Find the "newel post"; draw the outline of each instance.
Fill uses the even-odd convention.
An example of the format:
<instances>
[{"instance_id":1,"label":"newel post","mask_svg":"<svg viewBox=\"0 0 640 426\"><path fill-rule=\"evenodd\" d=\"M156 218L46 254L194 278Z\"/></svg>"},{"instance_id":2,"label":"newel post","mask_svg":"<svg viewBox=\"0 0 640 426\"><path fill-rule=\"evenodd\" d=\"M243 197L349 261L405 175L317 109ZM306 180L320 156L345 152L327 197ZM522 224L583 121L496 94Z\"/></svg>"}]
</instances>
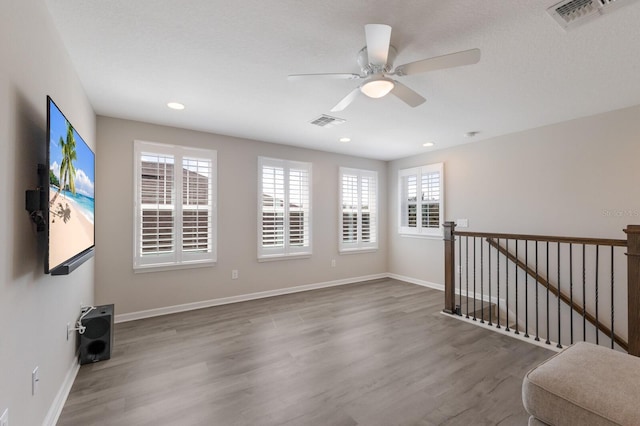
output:
<instances>
[{"instance_id":1,"label":"newel post","mask_svg":"<svg viewBox=\"0 0 640 426\"><path fill-rule=\"evenodd\" d=\"M444 250L445 272L445 301L444 312L451 314L456 313L455 300L455 234L455 222L446 222L443 224L444 230Z\"/></svg>"},{"instance_id":2,"label":"newel post","mask_svg":"<svg viewBox=\"0 0 640 426\"><path fill-rule=\"evenodd\" d=\"M640 356L640 225L628 225L624 231L627 235L627 253L628 275L628 351L630 355Z\"/></svg>"}]
</instances>

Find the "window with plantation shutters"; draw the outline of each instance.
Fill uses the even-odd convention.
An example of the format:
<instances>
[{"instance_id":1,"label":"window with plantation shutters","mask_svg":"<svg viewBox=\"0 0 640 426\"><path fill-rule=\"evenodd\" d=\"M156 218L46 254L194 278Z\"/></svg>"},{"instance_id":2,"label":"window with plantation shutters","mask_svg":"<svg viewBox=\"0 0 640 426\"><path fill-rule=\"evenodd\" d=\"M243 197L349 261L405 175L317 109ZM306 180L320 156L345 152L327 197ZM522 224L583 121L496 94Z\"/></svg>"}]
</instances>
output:
<instances>
[{"instance_id":1,"label":"window with plantation shutters","mask_svg":"<svg viewBox=\"0 0 640 426\"><path fill-rule=\"evenodd\" d=\"M373 171L346 168L340 167L340 185L339 192L340 196L339 229L339 248L341 252L378 249L377 186L377 172Z\"/></svg>"},{"instance_id":2,"label":"window with plantation shutters","mask_svg":"<svg viewBox=\"0 0 640 426\"><path fill-rule=\"evenodd\" d=\"M259 157L258 166L258 260L267 260L297 256L307 256L311 254L311 196L310 192L311 172L311 164L309 163Z\"/></svg>"},{"instance_id":3,"label":"window with plantation shutters","mask_svg":"<svg viewBox=\"0 0 640 426\"><path fill-rule=\"evenodd\" d=\"M439 163L420 167L399 170L399 191L400 197L399 204L400 208L399 217L399 233L410 235L441 236L444 211L443 186L443 163Z\"/></svg>"},{"instance_id":4,"label":"window with plantation shutters","mask_svg":"<svg viewBox=\"0 0 640 426\"><path fill-rule=\"evenodd\" d=\"M216 260L216 151L139 141L134 142L135 167L134 190L135 197L134 244L134 269L138 271L166 269L213 264Z\"/></svg>"}]
</instances>

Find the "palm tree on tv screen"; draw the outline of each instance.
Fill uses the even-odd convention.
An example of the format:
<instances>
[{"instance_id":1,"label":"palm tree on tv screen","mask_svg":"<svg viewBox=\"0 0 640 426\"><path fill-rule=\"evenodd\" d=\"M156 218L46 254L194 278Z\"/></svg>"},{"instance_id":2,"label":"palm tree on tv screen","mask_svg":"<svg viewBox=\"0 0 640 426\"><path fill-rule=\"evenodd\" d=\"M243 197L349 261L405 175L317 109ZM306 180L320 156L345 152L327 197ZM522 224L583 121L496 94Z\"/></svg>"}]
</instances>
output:
<instances>
[{"instance_id":1,"label":"palm tree on tv screen","mask_svg":"<svg viewBox=\"0 0 640 426\"><path fill-rule=\"evenodd\" d=\"M76 172L74 164L77 158L75 138L73 134L73 129L68 121L67 124L67 132L66 141L60 136L59 143L62 153L62 158L60 168L60 185L58 189L58 195L67 185L70 192L75 195L75 178Z\"/></svg>"}]
</instances>

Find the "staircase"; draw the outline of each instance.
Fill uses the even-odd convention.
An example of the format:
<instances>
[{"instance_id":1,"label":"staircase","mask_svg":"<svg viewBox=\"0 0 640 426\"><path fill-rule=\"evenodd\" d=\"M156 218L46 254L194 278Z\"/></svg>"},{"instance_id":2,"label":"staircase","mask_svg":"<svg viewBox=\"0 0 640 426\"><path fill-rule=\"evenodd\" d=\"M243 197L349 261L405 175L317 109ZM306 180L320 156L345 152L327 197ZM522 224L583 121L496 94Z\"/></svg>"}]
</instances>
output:
<instances>
[{"instance_id":1,"label":"staircase","mask_svg":"<svg viewBox=\"0 0 640 426\"><path fill-rule=\"evenodd\" d=\"M584 238L474 232L457 232L453 222L446 222L445 227L445 312L475 323L483 323L543 344L561 348L579 341L588 341L640 356L640 225L630 225L624 230L628 239Z\"/></svg>"},{"instance_id":2,"label":"staircase","mask_svg":"<svg viewBox=\"0 0 640 426\"><path fill-rule=\"evenodd\" d=\"M500 312L500 323L498 320L498 312L496 303L474 299L468 299L464 298L461 305L456 305L456 314L465 318L482 323L487 323L487 325L496 325L500 324L500 327L504 327L508 330L515 328L515 322L512 317L507 328L505 326L507 315L505 311Z\"/></svg>"}]
</instances>

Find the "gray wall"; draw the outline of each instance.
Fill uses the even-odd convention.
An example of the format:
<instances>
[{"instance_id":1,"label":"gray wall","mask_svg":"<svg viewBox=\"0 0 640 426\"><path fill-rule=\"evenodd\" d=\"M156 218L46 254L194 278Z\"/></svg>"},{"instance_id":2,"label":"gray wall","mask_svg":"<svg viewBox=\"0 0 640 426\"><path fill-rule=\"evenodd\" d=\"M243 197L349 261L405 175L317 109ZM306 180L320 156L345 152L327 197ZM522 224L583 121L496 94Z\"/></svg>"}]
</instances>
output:
<instances>
[{"instance_id":1,"label":"gray wall","mask_svg":"<svg viewBox=\"0 0 640 426\"><path fill-rule=\"evenodd\" d=\"M115 303L117 314L122 314L310 284L314 284L387 273L387 224L386 166L384 162L174 128L98 116L97 129L99 148L97 181L103 182L96 214L100 221L96 236L96 303ZM133 243L133 145L134 139L216 149L218 154L218 264L213 267L162 272L134 273L132 267ZM313 256L307 259L275 261L259 263L257 259L257 156L262 156L312 162ZM376 170L379 174L380 249L375 252L343 255L338 254L338 170L340 166ZM239 270L239 279L231 280L231 269ZM336 267L331 267L331 259L336 259Z\"/></svg>"},{"instance_id":2,"label":"gray wall","mask_svg":"<svg viewBox=\"0 0 640 426\"><path fill-rule=\"evenodd\" d=\"M46 148L46 94L51 95L87 142L95 148L95 117L43 1L36 0L0 1L0 113L0 259L0 412L9 406L10 425L41 425L74 361L75 341L66 339L66 323L78 319L80 302L93 303L94 261L90 260L69 276L53 277L43 275L44 241L35 231L24 208L24 191L37 187L36 164L45 162ZM40 372L39 392L31 396L31 372L37 365Z\"/></svg>"},{"instance_id":3,"label":"gray wall","mask_svg":"<svg viewBox=\"0 0 640 426\"><path fill-rule=\"evenodd\" d=\"M423 239L400 237L397 232L398 208L397 174L399 169L444 161L445 179L445 220L469 219L469 230L477 231L596 237L625 238L623 227L640 222L640 106L620 110L549 126L390 162L388 170L389 204L389 272L443 285L443 242L438 239Z\"/></svg>"}]
</instances>

